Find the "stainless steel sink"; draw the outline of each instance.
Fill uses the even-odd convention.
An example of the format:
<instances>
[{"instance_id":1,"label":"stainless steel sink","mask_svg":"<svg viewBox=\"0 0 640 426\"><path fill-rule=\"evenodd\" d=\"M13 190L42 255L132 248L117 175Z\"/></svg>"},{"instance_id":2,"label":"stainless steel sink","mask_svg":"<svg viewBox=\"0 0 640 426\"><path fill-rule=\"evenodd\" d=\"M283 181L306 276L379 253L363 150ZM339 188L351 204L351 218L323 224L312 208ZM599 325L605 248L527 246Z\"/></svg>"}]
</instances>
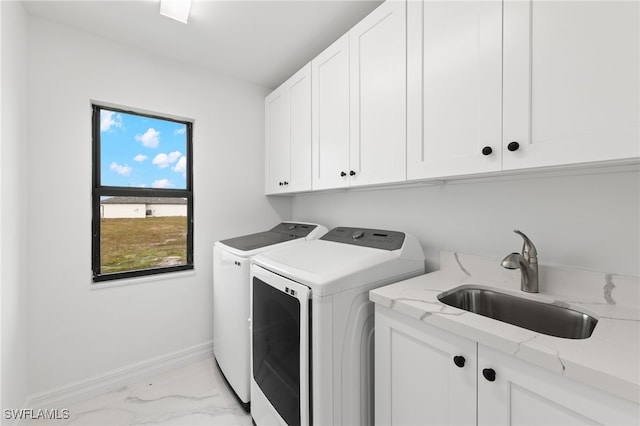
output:
<instances>
[{"instance_id":1,"label":"stainless steel sink","mask_svg":"<svg viewBox=\"0 0 640 426\"><path fill-rule=\"evenodd\" d=\"M496 291L482 286L471 286L467 285L439 294L438 299L443 303L461 309L547 335L572 339L584 339L590 337L598 321L596 318L568 307L531 300Z\"/></svg>"}]
</instances>

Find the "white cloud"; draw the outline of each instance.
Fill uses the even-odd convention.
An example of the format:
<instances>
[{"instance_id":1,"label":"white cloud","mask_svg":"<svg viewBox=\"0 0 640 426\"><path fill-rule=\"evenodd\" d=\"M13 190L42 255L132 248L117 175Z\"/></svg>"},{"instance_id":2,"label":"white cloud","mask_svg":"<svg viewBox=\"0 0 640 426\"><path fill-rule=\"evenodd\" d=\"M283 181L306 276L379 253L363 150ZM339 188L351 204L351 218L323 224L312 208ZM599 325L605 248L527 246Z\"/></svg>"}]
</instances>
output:
<instances>
[{"instance_id":1,"label":"white cloud","mask_svg":"<svg viewBox=\"0 0 640 426\"><path fill-rule=\"evenodd\" d=\"M142 162L148 158L147 156L142 154L137 154L133 159L133 160L138 162Z\"/></svg>"},{"instance_id":2,"label":"white cloud","mask_svg":"<svg viewBox=\"0 0 640 426\"><path fill-rule=\"evenodd\" d=\"M186 127L187 126L183 127L174 131L174 135L185 134L186 132Z\"/></svg>"},{"instance_id":3,"label":"white cloud","mask_svg":"<svg viewBox=\"0 0 640 426\"><path fill-rule=\"evenodd\" d=\"M134 139L141 142L145 147L152 148L156 148L160 142L159 137L161 133L150 127L143 135L137 134Z\"/></svg>"},{"instance_id":4,"label":"white cloud","mask_svg":"<svg viewBox=\"0 0 640 426\"><path fill-rule=\"evenodd\" d=\"M111 127L115 127L119 128L122 127L122 118L118 113L117 115L114 111L102 110L100 112L100 128L101 132L110 131Z\"/></svg>"},{"instance_id":5,"label":"white cloud","mask_svg":"<svg viewBox=\"0 0 640 426\"><path fill-rule=\"evenodd\" d=\"M168 157L169 157L169 161L172 163L179 159L182 155L179 151L173 151L175 152L171 152Z\"/></svg>"},{"instance_id":6,"label":"white cloud","mask_svg":"<svg viewBox=\"0 0 640 426\"><path fill-rule=\"evenodd\" d=\"M160 168L166 168L171 164L177 161L182 155L179 151L175 151L168 154L164 153L158 154L151 162L156 165Z\"/></svg>"},{"instance_id":7,"label":"white cloud","mask_svg":"<svg viewBox=\"0 0 640 426\"><path fill-rule=\"evenodd\" d=\"M186 156L181 156L174 167L171 169L174 171L180 173L186 178L186 169L187 167Z\"/></svg>"},{"instance_id":8,"label":"white cloud","mask_svg":"<svg viewBox=\"0 0 640 426\"><path fill-rule=\"evenodd\" d=\"M152 183L152 187L155 188L167 188L176 186L167 179L158 179L160 180L156 180Z\"/></svg>"},{"instance_id":9,"label":"white cloud","mask_svg":"<svg viewBox=\"0 0 640 426\"><path fill-rule=\"evenodd\" d=\"M132 169L131 167L125 164L126 165L120 165L116 162L112 162L110 166L110 169L121 175L126 176L127 176L131 173Z\"/></svg>"}]
</instances>

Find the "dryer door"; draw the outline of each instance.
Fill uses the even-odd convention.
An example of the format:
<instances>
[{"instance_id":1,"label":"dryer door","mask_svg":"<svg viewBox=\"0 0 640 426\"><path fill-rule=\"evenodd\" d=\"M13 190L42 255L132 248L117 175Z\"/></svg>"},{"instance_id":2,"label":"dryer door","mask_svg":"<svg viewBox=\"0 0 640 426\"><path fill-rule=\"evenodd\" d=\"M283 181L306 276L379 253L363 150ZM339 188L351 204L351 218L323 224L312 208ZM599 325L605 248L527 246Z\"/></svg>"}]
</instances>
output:
<instances>
[{"instance_id":1,"label":"dryer door","mask_svg":"<svg viewBox=\"0 0 640 426\"><path fill-rule=\"evenodd\" d=\"M264 424L272 424L273 420L289 426L309 425L310 399L309 372L310 358L309 331L310 289L297 283L253 265L252 274L252 414L257 425ZM257 392L259 401L253 396L254 388ZM260 413L264 410L264 418Z\"/></svg>"}]
</instances>

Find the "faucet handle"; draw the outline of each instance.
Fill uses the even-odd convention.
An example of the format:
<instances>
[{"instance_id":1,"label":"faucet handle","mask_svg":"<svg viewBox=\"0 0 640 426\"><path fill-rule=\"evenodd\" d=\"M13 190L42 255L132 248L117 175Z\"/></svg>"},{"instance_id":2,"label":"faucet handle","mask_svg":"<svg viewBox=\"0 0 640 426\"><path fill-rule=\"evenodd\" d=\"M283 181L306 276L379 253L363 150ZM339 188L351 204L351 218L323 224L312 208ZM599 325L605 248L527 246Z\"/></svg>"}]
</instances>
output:
<instances>
[{"instance_id":1,"label":"faucet handle","mask_svg":"<svg viewBox=\"0 0 640 426\"><path fill-rule=\"evenodd\" d=\"M514 232L522 237L524 241L522 251L522 255L529 261L534 258L537 258L537 251L535 246L531 240L522 232L518 230L514 230Z\"/></svg>"}]
</instances>

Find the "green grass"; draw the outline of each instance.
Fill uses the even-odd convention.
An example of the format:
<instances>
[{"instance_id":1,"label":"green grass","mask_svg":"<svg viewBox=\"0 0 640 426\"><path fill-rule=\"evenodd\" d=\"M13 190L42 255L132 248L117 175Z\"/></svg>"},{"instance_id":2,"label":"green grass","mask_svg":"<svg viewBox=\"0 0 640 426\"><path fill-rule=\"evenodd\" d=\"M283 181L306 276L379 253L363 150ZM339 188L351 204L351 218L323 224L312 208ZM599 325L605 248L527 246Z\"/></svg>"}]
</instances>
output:
<instances>
[{"instance_id":1,"label":"green grass","mask_svg":"<svg viewBox=\"0 0 640 426\"><path fill-rule=\"evenodd\" d=\"M109 273L187 264L187 217L170 217L126 218L101 219L101 273Z\"/></svg>"}]
</instances>

